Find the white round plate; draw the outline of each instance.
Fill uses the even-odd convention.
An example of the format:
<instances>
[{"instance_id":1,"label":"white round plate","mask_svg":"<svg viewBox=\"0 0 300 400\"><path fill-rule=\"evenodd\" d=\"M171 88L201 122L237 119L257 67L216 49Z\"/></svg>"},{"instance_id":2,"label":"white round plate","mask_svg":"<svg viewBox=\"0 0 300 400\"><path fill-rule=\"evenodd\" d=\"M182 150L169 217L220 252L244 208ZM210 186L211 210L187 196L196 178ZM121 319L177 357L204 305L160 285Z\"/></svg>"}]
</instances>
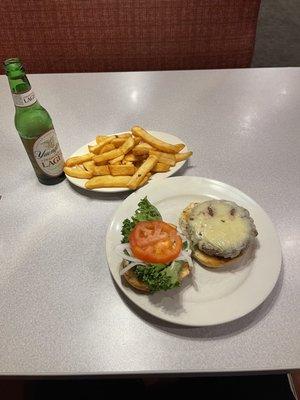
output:
<instances>
[{"instance_id":1,"label":"white round plate","mask_svg":"<svg viewBox=\"0 0 300 400\"><path fill-rule=\"evenodd\" d=\"M195 326L206 326L229 322L245 315L253 310L263 302L270 293L275 285L281 269L281 246L275 229L267 214L255 201L239 190L224 183L204 178L184 176L186 177L174 177L161 182L153 182L147 186L138 190L125 199L117 210L108 229L106 239L106 252L108 264L112 275L117 284L126 296L137 305L149 313L164 320L182 325ZM233 201L249 210L255 222L258 233L255 245L235 268L213 269L204 268L196 262L190 276L183 281L181 287L164 292L158 292L150 295L140 294L124 283L120 276L120 264L123 258L115 252L115 248L121 241L121 230L123 220L132 216L136 210L139 200L146 196L158 208L165 221L178 225L178 219L181 212L190 202L201 202L210 199L224 199Z\"/></svg>"},{"instance_id":2,"label":"white round plate","mask_svg":"<svg viewBox=\"0 0 300 400\"><path fill-rule=\"evenodd\" d=\"M155 131L148 131L152 134L157 138L172 144L183 143L181 139L173 135L167 133ZM180 169L184 164L187 160L179 162L167 172L161 173L157 173L152 176L150 182L166 178L172 175ZM66 178L73 184L83 189L91 191L90 189L86 189L85 186L87 179L80 179L72 177L66 175ZM131 191L127 188L97 188L91 190L94 192L107 192L111 193ZM95 145L96 141L95 140L88 143L77 150L69 157L72 157L85 154L89 152L88 145ZM188 150L186 145L181 152L187 152ZM113 135L117 135L126 132L120 132Z\"/></svg>"}]
</instances>

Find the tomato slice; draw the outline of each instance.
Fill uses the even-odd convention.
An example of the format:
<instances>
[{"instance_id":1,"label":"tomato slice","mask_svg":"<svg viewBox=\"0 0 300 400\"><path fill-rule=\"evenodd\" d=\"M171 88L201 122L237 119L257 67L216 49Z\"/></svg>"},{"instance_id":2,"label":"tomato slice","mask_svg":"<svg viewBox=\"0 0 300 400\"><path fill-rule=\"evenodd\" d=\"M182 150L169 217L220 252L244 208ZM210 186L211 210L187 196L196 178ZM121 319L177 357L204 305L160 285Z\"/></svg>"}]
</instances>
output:
<instances>
[{"instance_id":1,"label":"tomato slice","mask_svg":"<svg viewBox=\"0 0 300 400\"><path fill-rule=\"evenodd\" d=\"M146 262L159 263L167 264L177 258L181 251L182 247L182 242L181 238L178 234L176 228L163 221L144 221L138 223L132 231L129 237L129 241L131 249L135 257Z\"/></svg>"}]
</instances>

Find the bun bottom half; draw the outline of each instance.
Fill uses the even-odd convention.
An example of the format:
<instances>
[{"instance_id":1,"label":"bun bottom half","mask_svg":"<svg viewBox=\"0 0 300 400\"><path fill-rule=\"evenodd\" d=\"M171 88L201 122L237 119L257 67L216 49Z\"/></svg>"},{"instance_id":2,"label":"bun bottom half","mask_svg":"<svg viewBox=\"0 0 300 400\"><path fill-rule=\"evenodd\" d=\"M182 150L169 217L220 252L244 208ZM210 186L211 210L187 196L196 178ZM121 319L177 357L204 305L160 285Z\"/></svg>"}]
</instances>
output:
<instances>
[{"instance_id":1,"label":"bun bottom half","mask_svg":"<svg viewBox=\"0 0 300 400\"><path fill-rule=\"evenodd\" d=\"M232 258L225 258L208 255L205 253L197 249L192 252L192 258L193 258L202 265L209 268L217 268L231 266L235 265L237 261L241 259L243 254L244 253L240 253L237 257L230 259Z\"/></svg>"}]
</instances>

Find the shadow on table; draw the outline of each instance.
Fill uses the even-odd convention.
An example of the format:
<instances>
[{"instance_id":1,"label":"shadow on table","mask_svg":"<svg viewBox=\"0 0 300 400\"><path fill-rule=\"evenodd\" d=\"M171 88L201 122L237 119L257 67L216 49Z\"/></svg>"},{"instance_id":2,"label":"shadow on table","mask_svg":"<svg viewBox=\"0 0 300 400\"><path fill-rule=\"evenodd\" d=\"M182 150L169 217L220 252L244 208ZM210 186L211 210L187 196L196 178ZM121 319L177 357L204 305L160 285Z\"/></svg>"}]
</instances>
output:
<instances>
[{"instance_id":1,"label":"shadow on table","mask_svg":"<svg viewBox=\"0 0 300 400\"><path fill-rule=\"evenodd\" d=\"M272 308L276 301L282 288L284 272L284 266L282 265L281 271L277 283L270 294L261 305L246 315L234 321L213 326L193 327L186 327L173 323L167 322L149 314L140 308L124 295L124 294L114 282L115 287L125 304L139 317L143 319L146 323L150 324L159 330L165 331L172 335L186 337L193 339L208 339L206 340L217 339L223 337L228 337L242 332L253 326L264 318Z\"/></svg>"},{"instance_id":2,"label":"shadow on table","mask_svg":"<svg viewBox=\"0 0 300 400\"><path fill-rule=\"evenodd\" d=\"M173 177L185 175L185 173L186 171L194 168L195 166L190 163L194 160L192 160L188 159L186 163L181 166L171 177L173 176Z\"/></svg>"}]
</instances>

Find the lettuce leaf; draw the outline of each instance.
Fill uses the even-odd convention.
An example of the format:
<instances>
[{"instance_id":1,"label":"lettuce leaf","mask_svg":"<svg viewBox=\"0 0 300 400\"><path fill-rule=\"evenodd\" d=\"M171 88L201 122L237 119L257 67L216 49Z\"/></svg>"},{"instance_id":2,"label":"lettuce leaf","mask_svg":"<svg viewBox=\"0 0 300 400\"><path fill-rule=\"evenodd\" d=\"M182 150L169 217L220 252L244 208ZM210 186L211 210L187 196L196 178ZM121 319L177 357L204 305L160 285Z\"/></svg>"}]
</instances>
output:
<instances>
[{"instance_id":1,"label":"lettuce leaf","mask_svg":"<svg viewBox=\"0 0 300 400\"><path fill-rule=\"evenodd\" d=\"M180 286L180 279L179 274L184 261L173 261L170 265L158 264L152 264L147 266L139 265L135 267L135 273L137 277L148 285L151 292L154 292L162 290L168 290Z\"/></svg>"},{"instance_id":2,"label":"lettuce leaf","mask_svg":"<svg viewBox=\"0 0 300 400\"><path fill-rule=\"evenodd\" d=\"M141 199L138 204L138 208L135 212L134 216L129 219L128 218L123 221L122 229L121 232L123 236L122 243L127 243L129 240L129 235L134 228L137 223L143 221L162 220L162 217L157 208L149 202L146 196L145 198Z\"/></svg>"}]
</instances>

